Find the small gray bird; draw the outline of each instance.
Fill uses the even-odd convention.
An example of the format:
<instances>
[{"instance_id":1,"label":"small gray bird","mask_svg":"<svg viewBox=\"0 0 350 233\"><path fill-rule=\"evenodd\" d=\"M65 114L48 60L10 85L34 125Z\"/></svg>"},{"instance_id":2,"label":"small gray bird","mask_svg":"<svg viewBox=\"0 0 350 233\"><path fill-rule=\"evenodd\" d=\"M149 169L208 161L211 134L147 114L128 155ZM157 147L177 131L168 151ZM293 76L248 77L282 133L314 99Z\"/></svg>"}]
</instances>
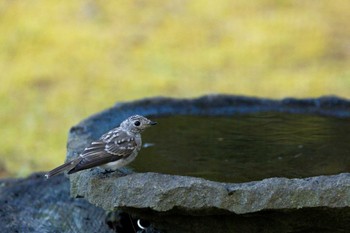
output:
<instances>
[{"instance_id":1,"label":"small gray bird","mask_svg":"<svg viewBox=\"0 0 350 233\"><path fill-rule=\"evenodd\" d=\"M93 141L82 153L79 157L60 166L52 170L45 175L46 179L66 171L70 174L83 170L98 166L102 167L106 170L115 170L126 165L134 160L141 148L142 143L141 136L141 132L152 125L158 124L140 115L135 115L128 118L121 123L119 127L113 129L101 136L97 141Z\"/></svg>"}]
</instances>

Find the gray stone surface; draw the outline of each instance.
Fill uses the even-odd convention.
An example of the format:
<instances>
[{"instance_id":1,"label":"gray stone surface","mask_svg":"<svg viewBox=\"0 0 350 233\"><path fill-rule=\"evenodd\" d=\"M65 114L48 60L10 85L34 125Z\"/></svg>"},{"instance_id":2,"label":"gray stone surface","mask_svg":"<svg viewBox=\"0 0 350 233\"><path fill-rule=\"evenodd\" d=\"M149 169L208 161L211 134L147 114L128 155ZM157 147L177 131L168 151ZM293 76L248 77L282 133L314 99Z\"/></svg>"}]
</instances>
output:
<instances>
[{"instance_id":1,"label":"gray stone surface","mask_svg":"<svg viewBox=\"0 0 350 233\"><path fill-rule=\"evenodd\" d=\"M330 176L321 176L303 179L270 178L261 181L237 184L228 184L209 181L199 178L168 175L153 173L136 173L120 177L117 173L113 174L101 175L96 172L91 177L76 179L72 191L72 196L82 196L90 202L107 210L112 210L116 208L130 208L149 209L160 212L172 211L195 215L207 215L227 213L227 211L238 214L253 213L264 210L280 210L319 207L341 208L350 206L350 174L342 174ZM85 175L91 174L85 171Z\"/></svg>"},{"instance_id":2,"label":"gray stone surface","mask_svg":"<svg viewBox=\"0 0 350 233\"><path fill-rule=\"evenodd\" d=\"M105 222L106 213L102 208L97 208L93 205L82 199L69 198L69 180L61 175L48 180L45 179L41 173L36 173L25 179L12 179L0 180L0 232L36 232L34 233L48 232L112 232Z\"/></svg>"}]
</instances>

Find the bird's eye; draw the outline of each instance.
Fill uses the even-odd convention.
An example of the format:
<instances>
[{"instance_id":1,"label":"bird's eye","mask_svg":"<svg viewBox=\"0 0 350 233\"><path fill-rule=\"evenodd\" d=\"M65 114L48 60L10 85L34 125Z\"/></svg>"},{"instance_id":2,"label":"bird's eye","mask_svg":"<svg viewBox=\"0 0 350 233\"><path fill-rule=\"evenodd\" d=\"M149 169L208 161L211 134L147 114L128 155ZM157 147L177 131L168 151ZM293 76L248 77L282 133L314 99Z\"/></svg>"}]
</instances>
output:
<instances>
[{"instance_id":1,"label":"bird's eye","mask_svg":"<svg viewBox=\"0 0 350 233\"><path fill-rule=\"evenodd\" d=\"M141 122L140 124L140 121L135 121L134 124L136 126L140 126Z\"/></svg>"}]
</instances>

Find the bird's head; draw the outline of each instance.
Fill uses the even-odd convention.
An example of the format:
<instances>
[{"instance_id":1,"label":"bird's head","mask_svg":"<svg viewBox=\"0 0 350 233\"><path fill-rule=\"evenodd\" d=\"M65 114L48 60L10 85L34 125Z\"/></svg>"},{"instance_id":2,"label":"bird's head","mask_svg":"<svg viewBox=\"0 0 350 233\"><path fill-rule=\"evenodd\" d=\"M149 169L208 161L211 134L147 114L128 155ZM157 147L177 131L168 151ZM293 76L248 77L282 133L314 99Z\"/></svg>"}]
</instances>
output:
<instances>
[{"instance_id":1,"label":"bird's head","mask_svg":"<svg viewBox=\"0 0 350 233\"><path fill-rule=\"evenodd\" d=\"M135 133L140 133L145 129L153 125L157 124L157 123L148 119L147 118L140 115L134 115L124 120L120 125L120 127L125 130L128 131Z\"/></svg>"}]
</instances>

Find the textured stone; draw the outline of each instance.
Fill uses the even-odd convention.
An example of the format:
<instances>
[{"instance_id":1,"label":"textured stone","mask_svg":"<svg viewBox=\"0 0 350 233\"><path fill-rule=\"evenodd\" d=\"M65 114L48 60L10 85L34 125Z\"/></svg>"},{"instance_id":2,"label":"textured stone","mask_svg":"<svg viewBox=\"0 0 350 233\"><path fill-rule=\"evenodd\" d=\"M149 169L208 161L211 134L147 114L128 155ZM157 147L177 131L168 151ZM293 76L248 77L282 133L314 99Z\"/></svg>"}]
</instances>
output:
<instances>
[{"instance_id":1,"label":"textured stone","mask_svg":"<svg viewBox=\"0 0 350 233\"><path fill-rule=\"evenodd\" d=\"M196 215L205 215L227 213L227 211L239 214L253 213L264 210L278 210L320 207L341 208L350 206L350 174L342 174L330 176L321 176L303 179L270 178L261 181L237 184L229 184L214 182L199 178L168 175L153 173L137 173L119 177L118 174L102 175L97 174L86 179L79 179L75 185L79 189L73 190L73 195L82 196L92 203L107 210L112 210L117 207L139 208L143 209L148 208L161 212L179 210L184 213Z\"/></svg>"},{"instance_id":2,"label":"textured stone","mask_svg":"<svg viewBox=\"0 0 350 233\"><path fill-rule=\"evenodd\" d=\"M112 232L105 222L106 213L103 209L97 208L86 201L82 199L69 198L69 183L68 179L61 175L48 180L44 178L43 174L39 173L31 176L25 179L14 179L0 180L0 220L1 232Z\"/></svg>"}]
</instances>

